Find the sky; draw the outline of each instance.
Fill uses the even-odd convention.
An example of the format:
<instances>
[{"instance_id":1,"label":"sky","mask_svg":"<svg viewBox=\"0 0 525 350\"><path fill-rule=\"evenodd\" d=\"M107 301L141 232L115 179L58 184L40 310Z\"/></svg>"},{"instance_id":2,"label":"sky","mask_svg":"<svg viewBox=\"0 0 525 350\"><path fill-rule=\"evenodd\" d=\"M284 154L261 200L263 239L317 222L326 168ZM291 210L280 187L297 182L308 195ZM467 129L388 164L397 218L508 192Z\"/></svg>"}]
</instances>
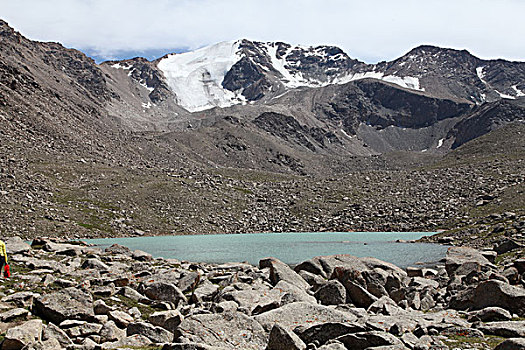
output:
<instances>
[{"instance_id":1,"label":"sky","mask_svg":"<svg viewBox=\"0 0 525 350\"><path fill-rule=\"evenodd\" d=\"M43 41L57 41L68 47L79 49L99 61L143 56L152 59L168 53L188 51L219 42L244 38L261 41L284 41L292 44L313 45L335 45L340 47L351 57L370 63L397 58L419 45L426 44L466 50L481 58L501 58L525 62L525 22L522 17L525 12L525 0L263 0L14 0L0 0L0 17L28 38Z\"/></svg>"}]
</instances>

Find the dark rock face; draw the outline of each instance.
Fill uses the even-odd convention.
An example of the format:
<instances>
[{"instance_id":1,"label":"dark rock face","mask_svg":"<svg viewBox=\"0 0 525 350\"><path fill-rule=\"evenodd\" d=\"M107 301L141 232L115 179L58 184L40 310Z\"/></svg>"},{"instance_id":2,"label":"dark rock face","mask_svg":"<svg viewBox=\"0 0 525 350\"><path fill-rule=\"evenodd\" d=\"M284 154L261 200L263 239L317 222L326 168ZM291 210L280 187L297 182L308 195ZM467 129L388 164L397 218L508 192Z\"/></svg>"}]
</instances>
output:
<instances>
[{"instance_id":1,"label":"dark rock face","mask_svg":"<svg viewBox=\"0 0 525 350\"><path fill-rule=\"evenodd\" d=\"M265 91L271 86L270 83L262 72L260 67L254 64L252 60L244 56L242 59L233 65L226 75L222 83L223 87L231 91L243 90L243 95L250 101L255 101L261 99L264 95Z\"/></svg>"},{"instance_id":2,"label":"dark rock face","mask_svg":"<svg viewBox=\"0 0 525 350\"><path fill-rule=\"evenodd\" d=\"M119 60L118 65L129 71L128 76L139 84L152 90L149 94L149 98L153 103L157 104L161 103L170 97L173 97L171 91L165 81L165 79L161 71L159 71L154 62L150 62L143 58L135 58L130 60L120 61ZM118 64L114 61L104 62L104 64Z\"/></svg>"},{"instance_id":3,"label":"dark rock face","mask_svg":"<svg viewBox=\"0 0 525 350\"><path fill-rule=\"evenodd\" d=\"M457 123L449 133L448 137L454 137L454 142L451 147L454 149L469 141L488 133L504 125L521 120L522 120L525 113L525 102L520 100L514 100L503 99L497 102L484 104L473 111L471 115Z\"/></svg>"},{"instance_id":4,"label":"dark rock face","mask_svg":"<svg viewBox=\"0 0 525 350\"><path fill-rule=\"evenodd\" d=\"M265 112L254 119L253 123L267 132L284 140L298 144L312 151L316 151L317 147L322 148L324 147L326 143L333 143L339 141L336 135L320 128L309 128L300 124L294 117L271 112ZM315 146L310 140L317 141Z\"/></svg>"}]
</instances>

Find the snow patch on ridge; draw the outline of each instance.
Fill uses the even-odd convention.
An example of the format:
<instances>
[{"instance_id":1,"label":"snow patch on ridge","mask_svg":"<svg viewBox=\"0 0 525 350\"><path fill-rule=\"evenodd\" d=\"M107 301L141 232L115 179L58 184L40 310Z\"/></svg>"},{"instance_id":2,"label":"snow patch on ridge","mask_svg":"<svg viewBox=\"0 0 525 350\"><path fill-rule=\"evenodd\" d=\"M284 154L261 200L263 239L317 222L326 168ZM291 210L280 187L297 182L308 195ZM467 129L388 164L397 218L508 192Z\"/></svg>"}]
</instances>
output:
<instances>
[{"instance_id":1,"label":"snow patch on ridge","mask_svg":"<svg viewBox=\"0 0 525 350\"><path fill-rule=\"evenodd\" d=\"M485 75L483 71L484 67L477 67L476 70L477 75L480 80L484 83L486 84L486 81L484 79Z\"/></svg>"},{"instance_id":2,"label":"snow patch on ridge","mask_svg":"<svg viewBox=\"0 0 525 350\"><path fill-rule=\"evenodd\" d=\"M516 94L517 97L521 97L525 96L525 93L519 89L518 90L517 85L514 85L511 87L515 90Z\"/></svg>"},{"instance_id":3,"label":"snow patch on ridge","mask_svg":"<svg viewBox=\"0 0 525 350\"><path fill-rule=\"evenodd\" d=\"M494 90L501 98L506 99L513 99L511 100L517 99L513 96L512 96L502 93L497 90Z\"/></svg>"},{"instance_id":4,"label":"snow patch on ridge","mask_svg":"<svg viewBox=\"0 0 525 350\"><path fill-rule=\"evenodd\" d=\"M178 104L192 112L200 111L216 107L228 107L245 101L244 97L236 93L223 88L222 83L226 74L241 58L239 54L239 40L220 43L191 52L170 55L159 62L158 67L163 73L170 88L176 95Z\"/></svg>"}]
</instances>

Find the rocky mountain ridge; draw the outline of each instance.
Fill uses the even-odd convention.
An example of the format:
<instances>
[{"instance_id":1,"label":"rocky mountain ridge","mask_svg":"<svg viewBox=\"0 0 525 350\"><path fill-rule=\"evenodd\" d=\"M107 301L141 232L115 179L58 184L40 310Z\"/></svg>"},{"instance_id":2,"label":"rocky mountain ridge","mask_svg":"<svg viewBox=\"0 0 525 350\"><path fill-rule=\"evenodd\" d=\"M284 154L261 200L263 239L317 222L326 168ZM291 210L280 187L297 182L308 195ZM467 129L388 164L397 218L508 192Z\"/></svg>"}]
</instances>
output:
<instances>
[{"instance_id":1,"label":"rocky mountain ridge","mask_svg":"<svg viewBox=\"0 0 525 350\"><path fill-rule=\"evenodd\" d=\"M389 81L369 78L325 86L288 88L281 83L282 95L266 96L254 102L190 113L181 106L157 63L136 59L97 65L83 54L55 43L39 43L26 39L2 21L0 31L0 120L0 193L2 197L0 219L5 231L29 238L41 233L76 237L145 234L284 231L393 230L430 230L475 225L479 219L504 209L521 213L523 175L523 98L497 100L479 105L463 99L438 97L426 91L403 88ZM276 57L293 59L313 77L321 73L323 65L332 65L336 72L346 65L358 70L360 63L348 60L336 48L324 47L316 53L283 45L255 47L246 41L243 51L272 49ZM488 195L495 199L477 208L478 197ZM272 84L283 78L267 67L273 73ZM230 73L232 85L242 74L238 75Z\"/></svg>"},{"instance_id":2,"label":"rocky mountain ridge","mask_svg":"<svg viewBox=\"0 0 525 350\"><path fill-rule=\"evenodd\" d=\"M368 64L351 58L339 48L331 46L305 47L292 45L280 42L257 42L244 39L236 41L220 43L191 52L166 56L156 61L157 66L169 80L170 64L175 64L179 70L185 71L181 77L185 78L181 83L201 81L204 85L194 87L210 91L210 86L218 92L231 93L235 96L222 100L211 91L206 100L194 105L180 97L180 104L192 111L208 109L216 105L222 107L229 105L270 99L281 94L290 89L302 87L321 87L334 84L342 84L359 79L374 78L390 82L402 87L420 91L425 91L437 97L470 101L478 104L495 101L503 98L514 99L525 95L525 63L500 60L485 60L477 58L465 50L455 50L426 45L415 48L403 56L390 62L381 62L377 64ZM197 57L206 57L206 63ZM219 65L220 71L212 71ZM178 83L173 81L175 91ZM113 68L119 64L112 63Z\"/></svg>"}]
</instances>

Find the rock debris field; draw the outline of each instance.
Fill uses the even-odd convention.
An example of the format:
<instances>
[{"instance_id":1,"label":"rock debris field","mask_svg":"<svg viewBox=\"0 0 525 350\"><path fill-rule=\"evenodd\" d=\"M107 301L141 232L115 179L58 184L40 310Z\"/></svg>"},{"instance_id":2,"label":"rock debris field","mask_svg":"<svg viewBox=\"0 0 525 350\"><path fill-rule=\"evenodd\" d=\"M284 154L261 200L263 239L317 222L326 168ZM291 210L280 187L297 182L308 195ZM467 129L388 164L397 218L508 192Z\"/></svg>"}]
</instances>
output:
<instances>
[{"instance_id":1,"label":"rock debris field","mask_svg":"<svg viewBox=\"0 0 525 350\"><path fill-rule=\"evenodd\" d=\"M243 263L211 264L156 258L145 252L114 245L104 250L78 242L44 238L35 239L30 246L17 237L7 239L12 276L0 282L0 319L1 349L265 349L272 350L295 349L525 349L525 259L519 258L498 267L494 263L498 253L462 247L451 247L442 261L434 267L409 267L405 270L374 258L358 258L348 255L315 257L292 267L274 258L261 259L258 266Z\"/></svg>"}]
</instances>

